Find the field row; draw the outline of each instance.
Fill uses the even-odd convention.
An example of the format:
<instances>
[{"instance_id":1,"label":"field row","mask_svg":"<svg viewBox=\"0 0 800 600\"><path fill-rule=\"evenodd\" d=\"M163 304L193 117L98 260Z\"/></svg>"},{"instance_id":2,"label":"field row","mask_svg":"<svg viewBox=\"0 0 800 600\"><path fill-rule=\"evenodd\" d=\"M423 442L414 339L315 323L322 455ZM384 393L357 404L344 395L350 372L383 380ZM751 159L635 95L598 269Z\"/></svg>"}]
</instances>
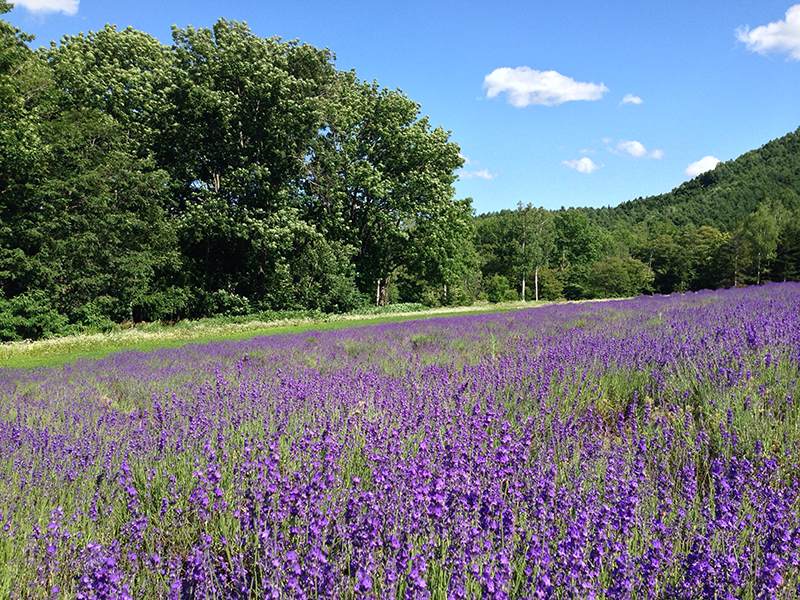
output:
<instances>
[{"instance_id":1,"label":"field row","mask_svg":"<svg viewBox=\"0 0 800 600\"><path fill-rule=\"evenodd\" d=\"M454 317L187 346L147 353L123 352L102 360L70 363L56 369L0 371L0 596L20 598L745 598L796 598L800 593L800 412L795 401L800 364L800 284L771 284L760 287L579 305L556 305L504 314Z\"/></svg>"}]
</instances>

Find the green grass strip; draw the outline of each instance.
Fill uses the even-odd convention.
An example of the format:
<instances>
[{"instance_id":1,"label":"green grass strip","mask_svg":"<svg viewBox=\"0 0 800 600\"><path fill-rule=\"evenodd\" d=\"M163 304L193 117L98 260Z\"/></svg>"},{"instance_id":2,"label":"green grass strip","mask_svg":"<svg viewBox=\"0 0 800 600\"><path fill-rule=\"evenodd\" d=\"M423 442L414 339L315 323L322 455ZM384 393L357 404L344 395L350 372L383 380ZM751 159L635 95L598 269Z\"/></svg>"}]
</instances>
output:
<instances>
[{"instance_id":1,"label":"green grass strip","mask_svg":"<svg viewBox=\"0 0 800 600\"><path fill-rule=\"evenodd\" d=\"M146 352L162 348L178 347L188 343L206 343L214 341L247 339L258 336L288 334L349 328L370 325L445 317L504 312L546 305L550 302L514 302L465 307L432 309L410 313L366 315L328 315L321 319L287 319L271 322L258 321L221 323L216 319L213 324L193 323L176 325L171 327L148 324L102 333L75 335L29 342L11 342L0 345L0 368L30 368L53 367L71 361L82 359L100 359L116 352L127 350Z\"/></svg>"}]
</instances>

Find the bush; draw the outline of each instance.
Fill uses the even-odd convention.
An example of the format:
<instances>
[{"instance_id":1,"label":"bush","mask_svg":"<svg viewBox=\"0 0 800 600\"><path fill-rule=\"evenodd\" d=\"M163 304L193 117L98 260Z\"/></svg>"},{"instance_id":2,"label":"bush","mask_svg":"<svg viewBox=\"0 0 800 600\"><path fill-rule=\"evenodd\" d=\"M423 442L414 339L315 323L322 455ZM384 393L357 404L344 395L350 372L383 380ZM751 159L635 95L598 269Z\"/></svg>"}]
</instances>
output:
<instances>
[{"instance_id":1,"label":"bush","mask_svg":"<svg viewBox=\"0 0 800 600\"><path fill-rule=\"evenodd\" d=\"M506 277L502 275L496 274L486 280L485 286L487 298L490 302L494 303L506 301L509 294L510 293L516 294L515 290L509 289L509 283Z\"/></svg>"},{"instance_id":2,"label":"bush","mask_svg":"<svg viewBox=\"0 0 800 600\"><path fill-rule=\"evenodd\" d=\"M559 279L557 271L548 267L541 267L539 270L538 283L539 281L539 300L554 300L562 297L564 292L564 283Z\"/></svg>"},{"instance_id":3,"label":"bush","mask_svg":"<svg viewBox=\"0 0 800 600\"><path fill-rule=\"evenodd\" d=\"M96 332L100 331L104 332L109 331L115 326L114 322L107 316L107 312L103 307L101 301L96 301L84 305L73 311L73 318L80 330Z\"/></svg>"},{"instance_id":4,"label":"bush","mask_svg":"<svg viewBox=\"0 0 800 600\"><path fill-rule=\"evenodd\" d=\"M24 339L35 339L54 336L65 332L69 324L68 318L54 309L46 293L40 290L20 294L10 299L0 299L0 341L14 341Z\"/></svg>"},{"instance_id":5,"label":"bush","mask_svg":"<svg viewBox=\"0 0 800 600\"><path fill-rule=\"evenodd\" d=\"M250 302L248 298L228 291L223 289L220 289L210 295L210 300L211 304L210 311L213 316L240 316L247 315L253 312Z\"/></svg>"},{"instance_id":6,"label":"bush","mask_svg":"<svg viewBox=\"0 0 800 600\"><path fill-rule=\"evenodd\" d=\"M607 298L635 296L652 290L653 273L642 261L629 257L607 257L602 261L594 262L590 268L589 287L589 296L597 298Z\"/></svg>"}]
</instances>

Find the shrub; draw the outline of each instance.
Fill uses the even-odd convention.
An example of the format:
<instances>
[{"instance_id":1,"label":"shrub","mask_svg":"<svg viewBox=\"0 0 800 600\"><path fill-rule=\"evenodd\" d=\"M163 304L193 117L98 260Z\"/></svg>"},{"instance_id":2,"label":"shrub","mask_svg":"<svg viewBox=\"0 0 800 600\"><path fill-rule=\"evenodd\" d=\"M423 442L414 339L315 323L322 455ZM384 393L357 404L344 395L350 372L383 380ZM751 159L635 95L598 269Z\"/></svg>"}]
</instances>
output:
<instances>
[{"instance_id":1,"label":"shrub","mask_svg":"<svg viewBox=\"0 0 800 600\"><path fill-rule=\"evenodd\" d=\"M57 312L53 307L45 291L37 290L19 295L9 299L0 299L0 341L11 341L23 339L35 339L52 336L64 332L68 325L68 320L66 316Z\"/></svg>"},{"instance_id":2,"label":"shrub","mask_svg":"<svg viewBox=\"0 0 800 600\"><path fill-rule=\"evenodd\" d=\"M485 284L487 299L493 303L502 302L506 300L509 292L514 293L516 291L509 289L509 283L506 277L502 275L496 274L486 280Z\"/></svg>"}]
</instances>

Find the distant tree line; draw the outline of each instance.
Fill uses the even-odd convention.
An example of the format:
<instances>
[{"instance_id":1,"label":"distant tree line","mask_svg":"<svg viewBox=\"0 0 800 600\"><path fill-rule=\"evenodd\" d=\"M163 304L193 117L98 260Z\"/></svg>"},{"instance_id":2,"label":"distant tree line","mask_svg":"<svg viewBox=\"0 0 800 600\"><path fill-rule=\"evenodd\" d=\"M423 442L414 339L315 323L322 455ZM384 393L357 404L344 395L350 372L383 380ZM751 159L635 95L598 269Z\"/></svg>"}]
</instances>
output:
<instances>
[{"instance_id":1,"label":"distant tree line","mask_svg":"<svg viewBox=\"0 0 800 600\"><path fill-rule=\"evenodd\" d=\"M756 284L771 281L800 280L800 129L733 160L723 163L666 194L633 200L612 208L547 211L520 204L517 209L477 216L475 246L479 254L485 291L491 300L530 298L531 273L538 274L538 297L578 299L630 296L645 293L668 293Z\"/></svg>"},{"instance_id":2,"label":"distant tree line","mask_svg":"<svg viewBox=\"0 0 800 600\"><path fill-rule=\"evenodd\" d=\"M420 116L420 107L401 92L358 80L354 72L337 70L332 53L306 44L256 37L245 24L221 19L211 28L174 28L170 47L143 32L107 26L101 31L66 37L46 50L30 50L32 37L0 19L0 340L31 338L133 322L299 309L340 312L367 305L406 301L437 305L470 304L476 300L593 298L797 279L800 230L798 132L726 164L662 196L632 201L613 209L549 211L528 206L474 217L470 199L455 199L453 184L463 161L449 133ZM0 0L0 15L13 6Z\"/></svg>"}]
</instances>

